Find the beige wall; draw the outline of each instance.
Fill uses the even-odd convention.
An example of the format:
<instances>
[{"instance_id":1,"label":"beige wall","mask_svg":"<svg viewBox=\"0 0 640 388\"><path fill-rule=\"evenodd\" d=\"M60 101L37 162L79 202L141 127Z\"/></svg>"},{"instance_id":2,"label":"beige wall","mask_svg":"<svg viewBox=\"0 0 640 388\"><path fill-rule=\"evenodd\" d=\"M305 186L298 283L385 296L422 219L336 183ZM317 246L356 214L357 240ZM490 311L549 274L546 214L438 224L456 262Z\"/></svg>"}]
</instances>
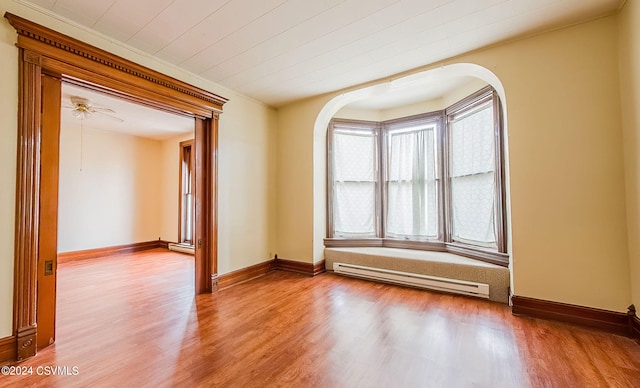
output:
<instances>
[{"instance_id":1,"label":"beige wall","mask_svg":"<svg viewBox=\"0 0 640 388\"><path fill-rule=\"evenodd\" d=\"M220 121L219 178L219 273L225 273L267 260L275 250L275 205L276 155L275 110L261 103L205 80L172 65L88 30L48 16L11 0L0 0L0 13L11 12L171 76L228 98ZM16 38L14 30L3 17L0 24L0 110L4 124L0 131L0 216L0 338L12 335L14 213L16 144L18 81Z\"/></svg>"},{"instance_id":2,"label":"beige wall","mask_svg":"<svg viewBox=\"0 0 640 388\"><path fill-rule=\"evenodd\" d=\"M512 269L514 294L624 312L630 300L629 264L627 245L618 70L617 31L616 16L595 21L482 50L418 70L425 70L455 63L475 63L492 71L502 83L506 97L509 142L510 172ZM313 224L324 222L313 218L313 200L319 193L313 189L314 123L319 112L328 101L348 91L339 92L293 103L279 109L278 160L278 253L282 257L304 261L314 260Z\"/></svg>"},{"instance_id":3,"label":"beige wall","mask_svg":"<svg viewBox=\"0 0 640 388\"><path fill-rule=\"evenodd\" d=\"M313 157L314 149L314 139L313 126L317 115L327 101L326 97L318 97L287 105L278 109L277 158L277 228L276 232L277 240L277 253L280 258L297 261L310 262L318 261L317 251L314 255L314 233L315 229L313 213L314 209L314 196L324 197L323 193L314 191Z\"/></svg>"},{"instance_id":4,"label":"beige wall","mask_svg":"<svg viewBox=\"0 0 640 388\"><path fill-rule=\"evenodd\" d=\"M161 164L161 143L155 140L91 128L91 120L86 120L82 135L82 163L80 148L81 134L79 120L61 128L60 143L60 154L58 224L58 252L65 252L120 245L155 240L161 237L161 195L160 187L162 175Z\"/></svg>"},{"instance_id":5,"label":"beige wall","mask_svg":"<svg viewBox=\"0 0 640 388\"><path fill-rule=\"evenodd\" d=\"M620 57L620 77L623 127L624 131L624 146L626 189L627 221L628 230L630 267L630 277L632 293L631 301L640 309L640 157L640 111L639 107L640 103L640 4L636 1L627 1L619 15Z\"/></svg>"},{"instance_id":6,"label":"beige wall","mask_svg":"<svg viewBox=\"0 0 640 388\"><path fill-rule=\"evenodd\" d=\"M276 141L276 111L256 104L227 103L224 107L224 114L220 117L218 191L218 255L219 273L223 274L271 259L276 252L276 232L275 228L276 214L276 156L278 152Z\"/></svg>"}]
</instances>

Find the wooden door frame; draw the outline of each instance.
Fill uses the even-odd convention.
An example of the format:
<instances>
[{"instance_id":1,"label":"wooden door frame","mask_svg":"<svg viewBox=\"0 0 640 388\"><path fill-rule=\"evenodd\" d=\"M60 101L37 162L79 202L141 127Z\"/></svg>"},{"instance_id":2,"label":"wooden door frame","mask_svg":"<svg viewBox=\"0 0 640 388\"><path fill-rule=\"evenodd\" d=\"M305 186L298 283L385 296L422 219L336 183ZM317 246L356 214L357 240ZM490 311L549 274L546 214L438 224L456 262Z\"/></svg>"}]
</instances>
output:
<instances>
[{"instance_id":1,"label":"wooden door frame","mask_svg":"<svg viewBox=\"0 0 640 388\"><path fill-rule=\"evenodd\" d=\"M196 293L212 292L217 286L217 144L219 115L227 99L155 71L12 14L5 13L5 17L16 30L19 53L18 142L17 157L14 274L14 306L13 333L16 339L18 361L33 356L37 351L37 312L38 262L40 229L40 208L42 203L41 162L42 141L47 141L42 135L42 103L41 76L44 74L158 109L194 118L196 152L200 155L195 168L201 178L196 180L196 198L198 209L196 216L196 234L195 283Z\"/></svg>"}]
</instances>

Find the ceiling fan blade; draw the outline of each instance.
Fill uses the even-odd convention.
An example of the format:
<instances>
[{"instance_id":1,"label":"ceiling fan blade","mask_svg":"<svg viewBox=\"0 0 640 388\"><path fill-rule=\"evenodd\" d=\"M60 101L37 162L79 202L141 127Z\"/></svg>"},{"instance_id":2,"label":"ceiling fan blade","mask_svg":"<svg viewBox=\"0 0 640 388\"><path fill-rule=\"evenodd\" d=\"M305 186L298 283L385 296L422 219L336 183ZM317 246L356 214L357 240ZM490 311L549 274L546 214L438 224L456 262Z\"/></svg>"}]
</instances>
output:
<instances>
[{"instance_id":1,"label":"ceiling fan blade","mask_svg":"<svg viewBox=\"0 0 640 388\"><path fill-rule=\"evenodd\" d=\"M97 112L103 113L108 112L106 113L111 113L115 114L116 113L113 109L106 107L100 106L96 106L94 105L90 108L93 110Z\"/></svg>"},{"instance_id":2,"label":"ceiling fan blade","mask_svg":"<svg viewBox=\"0 0 640 388\"><path fill-rule=\"evenodd\" d=\"M93 113L99 114L110 118L111 119L115 120L119 122L124 122L124 120L120 118L100 111L93 111Z\"/></svg>"}]
</instances>

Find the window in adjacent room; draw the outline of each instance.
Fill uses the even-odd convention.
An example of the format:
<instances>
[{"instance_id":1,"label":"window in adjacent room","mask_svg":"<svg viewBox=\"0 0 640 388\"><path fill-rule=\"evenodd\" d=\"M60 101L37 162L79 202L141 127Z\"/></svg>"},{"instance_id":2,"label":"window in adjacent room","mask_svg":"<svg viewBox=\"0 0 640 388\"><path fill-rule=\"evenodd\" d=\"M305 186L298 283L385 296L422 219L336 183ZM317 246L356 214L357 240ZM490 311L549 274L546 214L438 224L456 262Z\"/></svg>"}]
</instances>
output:
<instances>
[{"instance_id":1,"label":"window in adjacent room","mask_svg":"<svg viewBox=\"0 0 640 388\"><path fill-rule=\"evenodd\" d=\"M195 208L193 191L194 183L194 168L195 158L193 144L193 140L180 142L180 159L179 182L180 187L179 208L179 243L193 246L194 222L194 214Z\"/></svg>"}]
</instances>

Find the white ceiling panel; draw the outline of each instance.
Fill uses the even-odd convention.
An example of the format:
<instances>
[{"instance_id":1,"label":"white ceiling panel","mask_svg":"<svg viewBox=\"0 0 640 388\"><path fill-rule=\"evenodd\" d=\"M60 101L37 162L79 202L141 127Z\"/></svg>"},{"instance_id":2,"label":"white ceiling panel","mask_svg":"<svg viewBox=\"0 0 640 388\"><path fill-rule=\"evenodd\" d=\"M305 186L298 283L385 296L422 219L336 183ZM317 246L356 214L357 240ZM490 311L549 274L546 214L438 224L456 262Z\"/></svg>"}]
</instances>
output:
<instances>
[{"instance_id":1,"label":"white ceiling panel","mask_svg":"<svg viewBox=\"0 0 640 388\"><path fill-rule=\"evenodd\" d=\"M353 40L383 28L389 24L393 24L401 12L399 5L386 0L369 2L367 16L363 17L363 12L354 8L355 1L346 2L321 14L303 25L299 25L276 37L214 68L208 70L204 73L206 77L213 77L220 82L237 74L244 78L242 71L257 69L264 67L273 69L274 58L283 57L284 61L274 59L278 66L288 66L332 50ZM251 83L255 78L243 80ZM269 69L263 76L271 74Z\"/></svg>"},{"instance_id":2,"label":"white ceiling panel","mask_svg":"<svg viewBox=\"0 0 640 388\"><path fill-rule=\"evenodd\" d=\"M170 5L173 0L117 0L102 16L92 27L94 29L120 41L125 42L143 28L151 21Z\"/></svg>"},{"instance_id":3,"label":"white ceiling panel","mask_svg":"<svg viewBox=\"0 0 640 388\"><path fill-rule=\"evenodd\" d=\"M42 7L50 10L59 15L87 26L92 26L112 5L117 0L94 1L88 2L81 7L78 7L76 0L39 0L32 2Z\"/></svg>"},{"instance_id":4,"label":"white ceiling panel","mask_svg":"<svg viewBox=\"0 0 640 388\"><path fill-rule=\"evenodd\" d=\"M488 45L528 34L565 26L614 12L625 0L293 0L108 0L96 1L64 0L20 0L48 10L154 55L219 84L277 107L290 101L383 78Z\"/></svg>"},{"instance_id":5,"label":"white ceiling panel","mask_svg":"<svg viewBox=\"0 0 640 388\"><path fill-rule=\"evenodd\" d=\"M241 28L250 23L257 18L265 14L274 8L282 4L287 0L265 0L257 2L250 0L233 0L228 3L189 30L162 50L156 54L173 63L180 65L208 47L236 30ZM188 66L182 66L188 69Z\"/></svg>"},{"instance_id":6,"label":"white ceiling panel","mask_svg":"<svg viewBox=\"0 0 640 388\"><path fill-rule=\"evenodd\" d=\"M229 63L232 59L241 58L242 64L246 67L251 67L251 63L259 63L263 57L248 63L241 55L252 51L258 45L275 37L321 13L333 8L344 0L311 1L305 0L290 0L240 29L235 31L202 51L183 64L199 74L214 68L225 62L229 68L235 65Z\"/></svg>"},{"instance_id":7,"label":"white ceiling panel","mask_svg":"<svg viewBox=\"0 0 640 388\"><path fill-rule=\"evenodd\" d=\"M384 23L365 23L365 25L381 26L375 31L356 31L360 34L352 35L353 39L345 40L343 44L334 46L331 51L323 50L315 44L326 44L319 41L311 42L291 53L287 57L295 56L296 60L290 66L280 63L263 72L260 78L249 78L242 74L237 78L244 79L249 82L255 82L264 78L269 78L272 84L282 82L287 79L293 80L314 73L336 67L336 72L340 73L343 62L353 62L355 70L359 71L359 66L379 63L389 56L395 56L405 46L419 41L421 46L444 38L446 29L429 28L437 23L442 23L444 9L441 7L418 15L403 23L396 23L386 28ZM326 37L328 42L335 40L343 31L338 31ZM416 35L422 31L429 32L415 40ZM267 66L271 63L266 63L262 66ZM326 75L333 75L332 71Z\"/></svg>"},{"instance_id":8,"label":"white ceiling panel","mask_svg":"<svg viewBox=\"0 0 640 388\"><path fill-rule=\"evenodd\" d=\"M29 2L45 9L51 9L54 5L56 2L56 0L33 0Z\"/></svg>"},{"instance_id":9,"label":"white ceiling panel","mask_svg":"<svg viewBox=\"0 0 640 388\"><path fill-rule=\"evenodd\" d=\"M176 0L163 10L159 15L146 25L126 42L149 53L154 54L161 50L217 11L231 0Z\"/></svg>"}]
</instances>

